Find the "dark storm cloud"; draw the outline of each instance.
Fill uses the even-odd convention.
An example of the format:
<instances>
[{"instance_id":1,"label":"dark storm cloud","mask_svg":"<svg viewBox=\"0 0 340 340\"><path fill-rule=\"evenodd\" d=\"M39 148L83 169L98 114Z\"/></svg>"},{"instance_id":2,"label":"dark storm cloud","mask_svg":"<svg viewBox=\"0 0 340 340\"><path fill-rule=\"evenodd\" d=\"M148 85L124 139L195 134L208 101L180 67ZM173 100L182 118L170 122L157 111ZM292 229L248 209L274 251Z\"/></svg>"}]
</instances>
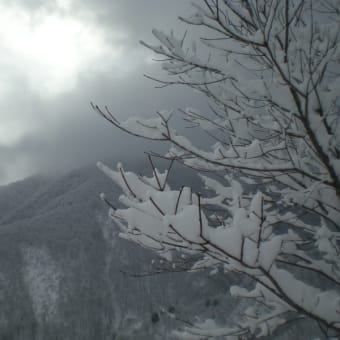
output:
<instances>
[{"instance_id":1,"label":"dark storm cloud","mask_svg":"<svg viewBox=\"0 0 340 340\"><path fill-rule=\"evenodd\" d=\"M2 160L0 168L0 176L4 182L18 178L31 173L42 172L54 173L95 162L99 160L109 160L113 163L122 162L129 162L132 158L140 159L144 156L143 151L160 150L163 144L144 141L128 135L110 125L92 110L90 106L90 101L103 105L108 105L118 118L123 119L131 115L151 116L159 107L167 109L185 107L190 102L197 101L197 95L189 92L183 97L183 89L174 87L167 90L155 89L153 83L145 80L142 76L133 74L118 81L106 75L95 78L84 76L77 90L69 94L48 102L40 101L29 102L28 98L24 107L34 108L35 117L42 120L41 128L36 132L27 134L16 143L7 147L0 148L0 159ZM44 115L48 109L50 116L56 117L52 121L44 120Z\"/></svg>"},{"instance_id":2,"label":"dark storm cloud","mask_svg":"<svg viewBox=\"0 0 340 340\"><path fill-rule=\"evenodd\" d=\"M89 70L78 75L77 84L73 89L52 97L37 96L26 81L19 81L20 77L12 79L12 89L6 96L0 99L1 106L0 123L11 118L11 112L22 112L16 128L27 128L20 138L11 143L0 144L0 184L38 172L61 171L104 159L121 160L128 158L142 157L143 151L159 146L131 138L109 125L90 108L90 101L103 105L108 105L117 116L123 119L132 115L151 115L156 109L185 107L200 103L196 95L182 88L154 89L155 84L143 77L142 73L160 74L159 67L146 62L146 51L137 43L141 39L148 41L152 40L151 29L155 27L169 30L173 28L184 31L177 22L177 16L188 10L189 1L177 0L168 1L164 0L157 1L149 0L138 1L126 0L86 0L73 2L72 9L76 16L91 12L91 17L97 26L104 30L108 38L108 44L118 43L110 38L118 30L127 34L123 41L127 70L117 76L117 71L122 65L112 63L100 70ZM44 6L51 6L52 2L34 0L12 0L7 3L20 4L28 10L35 11ZM31 124L33 129L28 128Z\"/></svg>"},{"instance_id":3,"label":"dark storm cloud","mask_svg":"<svg viewBox=\"0 0 340 340\"><path fill-rule=\"evenodd\" d=\"M139 39L149 38L151 30L155 27L161 29L184 29L183 24L177 19L179 15L183 15L192 12L190 0L157 0L129 1L119 0L115 1L105 0L100 0L96 1L90 0L85 0L81 3L92 11L98 13L97 18L108 27L121 27L130 35Z\"/></svg>"},{"instance_id":4,"label":"dark storm cloud","mask_svg":"<svg viewBox=\"0 0 340 340\"><path fill-rule=\"evenodd\" d=\"M177 19L179 15L183 15L192 12L191 0L143 0L139 1L131 0L73 0L70 6L76 16L86 12L91 13L96 21L98 25L104 26L109 30L120 28L132 37L131 43L136 42L141 39L150 37L151 30L155 27L161 29L182 29L184 26ZM42 8L50 9L56 7L57 2L67 2L70 0L7 0L7 4L19 4L26 9L30 11L36 11Z\"/></svg>"}]
</instances>

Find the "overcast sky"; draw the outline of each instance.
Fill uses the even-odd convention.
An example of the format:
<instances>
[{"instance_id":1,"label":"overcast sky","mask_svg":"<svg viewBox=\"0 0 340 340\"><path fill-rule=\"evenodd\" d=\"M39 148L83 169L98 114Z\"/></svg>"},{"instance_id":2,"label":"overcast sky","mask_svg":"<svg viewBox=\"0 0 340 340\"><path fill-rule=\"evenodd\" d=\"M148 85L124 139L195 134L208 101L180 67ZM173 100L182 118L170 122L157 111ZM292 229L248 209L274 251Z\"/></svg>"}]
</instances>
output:
<instances>
[{"instance_id":1,"label":"overcast sky","mask_svg":"<svg viewBox=\"0 0 340 340\"><path fill-rule=\"evenodd\" d=\"M142 74L160 75L159 66L152 62L152 53L139 44L139 40L154 42L151 31L154 27L169 31L172 27L177 32L184 32L185 28L177 19L178 15L191 12L190 0L2 0L0 7L0 185L37 173L66 170L103 159L122 160L142 153L143 148L150 148L134 138L129 137L110 126L91 110L89 103L93 101L100 105L108 105L117 116L123 119L131 115L151 115L157 109L193 106L196 96L180 88L154 89L154 83L144 78Z\"/></svg>"}]
</instances>

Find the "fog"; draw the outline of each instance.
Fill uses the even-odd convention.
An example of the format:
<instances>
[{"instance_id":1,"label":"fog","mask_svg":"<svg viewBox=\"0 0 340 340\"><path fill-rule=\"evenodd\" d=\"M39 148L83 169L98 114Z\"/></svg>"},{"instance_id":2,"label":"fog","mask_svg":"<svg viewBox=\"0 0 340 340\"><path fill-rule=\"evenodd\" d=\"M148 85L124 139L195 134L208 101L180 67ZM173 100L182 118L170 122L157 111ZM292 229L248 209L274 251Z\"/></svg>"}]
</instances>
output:
<instances>
[{"instance_id":1,"label":"fog","mask_svg":"<svg viewBox=\"0 0 340 340\"><path fill-rule=\"evenodd\" d=\"M110 126L90 108L90 101L100 105L108 105L118 118L123 119L132 115L152 115L155 110L205 105L198 95L182 88L155 89L155 83L145 78L143 74L164 77L159 65L152 60L153 54L140 44L140 40L154 42L151 32L154 27L166 30L173 29L182 34L186 28L177 19L178 15L190 13L189 1L141 1L78 0L32 1L14 0L0 4L0 68L2 75L0 82L0 185L12 182L36 173L62 172L104 159L115 161L143 156L143 151L160 146L137 140Z\"/></svg>"}]
</instances>

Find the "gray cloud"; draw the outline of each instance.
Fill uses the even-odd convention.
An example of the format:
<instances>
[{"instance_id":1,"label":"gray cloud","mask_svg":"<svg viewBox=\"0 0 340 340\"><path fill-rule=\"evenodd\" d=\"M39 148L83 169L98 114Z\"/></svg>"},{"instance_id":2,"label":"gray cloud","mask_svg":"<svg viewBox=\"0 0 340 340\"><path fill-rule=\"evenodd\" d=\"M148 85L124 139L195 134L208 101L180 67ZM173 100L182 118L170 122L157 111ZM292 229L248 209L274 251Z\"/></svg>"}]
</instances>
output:
<instances>
[{"instance_id":1,"label":"gray cloud","mask_svg":"<svg viewBox=\"0 0 340 340\"><path fill-rule=\"evenodd\" d=\"M137 43L140 39L151 40L151 27L183 30L177 23L176 17L188 8L188 1L178 0L169 1L163 0L155 2L150 0L138 1L83 0L85 1L74 1L72 10L75 16L87 15L91 12L91 19L100 30L105 32L106 41L114 51L117 42L114 38L116 30L125 34L119 43L124 46L123 58L116 63L102 61L103 67L92 67L76 75L76 85L66 91L53 96L49 96L37 91L27 78L16 69L10 70L11 82L6 94L0 97L0 126L9 126L6 131L9 142L4 142L0 137L0 184L15 180L37 172L63 171L102 159L120 160L129 157L142 157L143 150L158 147L128 136L109 125L92 111L89 104L91 100L101 105L108 105L117 116L123 119L131 115L151 115L156 109L192 106L194 102L204 105L194 94L181 88L169 88L165 90L154 89L154 83L142 77L142 73L159 74L159 68L146 62L147 51ZM26 11L36 11L43 6L52 8L53 2L34 0L26 1L8 1L8 5L21 5ZM119 62L124 64L126 69L121 73Z\"/></svg>"}]
</instances>

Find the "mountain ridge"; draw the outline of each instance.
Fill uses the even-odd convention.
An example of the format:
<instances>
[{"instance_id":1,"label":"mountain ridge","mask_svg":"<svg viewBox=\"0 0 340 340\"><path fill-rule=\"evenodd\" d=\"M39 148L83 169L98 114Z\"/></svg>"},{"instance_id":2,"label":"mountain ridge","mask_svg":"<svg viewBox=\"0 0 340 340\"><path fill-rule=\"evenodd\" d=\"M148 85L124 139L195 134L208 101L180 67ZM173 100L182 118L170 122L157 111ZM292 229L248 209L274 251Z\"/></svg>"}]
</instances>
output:
<instances>
[{"instance_id":1,"label":"mountain ridge","mask_svg":"<svg viewBox=\"0 0 340 340\"><path fill-rule=\"evenodd\" d=\"M0 276L4 277L0 285L0 304L8 307L0 311L0 339L80 339L84 340L89 339L135 339L138 333L138 339L171 339L171 329L176 328L176 322L165 315L161 316L162 307L186 311L185 315L194 306L205 305L205 296L200 290L207 285L204 275L196 275L196 287L190 292L183 283L190 283L187 273L174 275L169 273L141 278L133 277L127 273L138 273L153 272L151 261L155 258L154 254L119 238L118 231L108 218L107 207L98 196L104 191L111 200L116 200L120 193L116 192L112 182L94 167L87 167L70 172L60 177L33 177L0 189L0 212L6 211L0 218ZM9 198L13 199L10 206L5 202ZM203 295L193 302L193 296Z\"/></svg>"},{"instance_id":2,"label":"mountain ridge","mask_svg":"<svg viewBox=\"0 0 340 340\"><path fill-rule=\"evenodd\" d=\"M0 189L0 340L54 340L173 339L171 330L183 326L185 322L193 322L198 317L204 319L209 317L219 322L235 318L241 302L228 296L229 286L237 283L238 278L222 272L212 277L208 272L192 273L176 273L151 274L165 268L171 269L171 265L165 264L152 253L118 237L118 229L108 217L108 208L98 197L103 191L111 201L116 204L120 193L110 179L106 178L94 165L75 170L61 176L35 176ZM128 163L127 168L145 173L145 164L136 162ZM274 339L293 339L294 330L289 330ZM179 187L190 175L186 174L179 179L172 178L174 185Z\"/></svg>"}]
</instances>

